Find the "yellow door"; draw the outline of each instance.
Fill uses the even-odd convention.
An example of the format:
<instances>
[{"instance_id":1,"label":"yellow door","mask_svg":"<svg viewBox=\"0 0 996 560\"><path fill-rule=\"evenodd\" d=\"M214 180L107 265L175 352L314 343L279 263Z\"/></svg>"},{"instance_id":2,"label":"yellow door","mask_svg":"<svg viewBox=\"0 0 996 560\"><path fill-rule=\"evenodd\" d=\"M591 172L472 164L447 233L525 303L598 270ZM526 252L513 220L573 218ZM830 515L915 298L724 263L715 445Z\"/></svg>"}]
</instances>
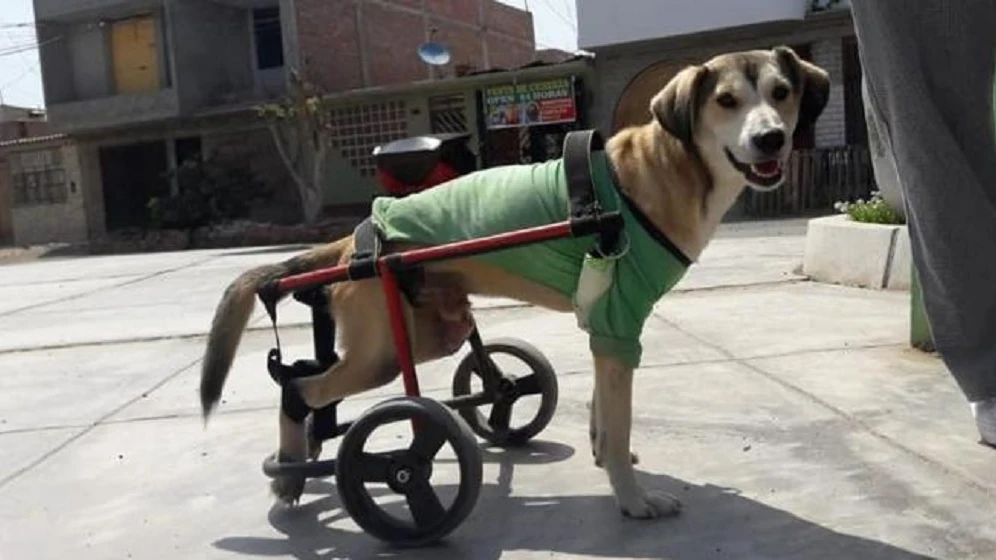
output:
<instances>
[{"instance_id":1,"label":"yellow door","mask_svg":"<svg viewBox=\"0 0 996 560\"><path fill-rule=\"evenodd\" d=\"M112 26L112 47L113 65L116 90L119 94L148 92L158 90L159 80L155 19L149 16L115 22Z\"/></svg>"}]
</instances>

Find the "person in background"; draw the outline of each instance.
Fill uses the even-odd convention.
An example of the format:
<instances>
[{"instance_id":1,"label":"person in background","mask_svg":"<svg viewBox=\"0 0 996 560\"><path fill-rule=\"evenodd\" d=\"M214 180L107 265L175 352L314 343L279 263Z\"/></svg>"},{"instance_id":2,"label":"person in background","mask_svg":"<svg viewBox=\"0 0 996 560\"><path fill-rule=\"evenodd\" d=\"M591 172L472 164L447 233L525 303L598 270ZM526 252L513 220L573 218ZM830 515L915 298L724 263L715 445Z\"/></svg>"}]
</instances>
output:
<instances>
[{"instance_id":1,"label":"person in background","mask_svg":"<svg viewBox=\"0 0 996 560\"><path fill-rule=\"evenodd\" d=\"M921 282L925 307L937 351L967 399L983 442L996 448L996 106L996 0L851 0L851 8L864 75L869 132L883 149L872 159L877 178L898 180L908 225L913 259Z\"/></svg>"}]
</instances>

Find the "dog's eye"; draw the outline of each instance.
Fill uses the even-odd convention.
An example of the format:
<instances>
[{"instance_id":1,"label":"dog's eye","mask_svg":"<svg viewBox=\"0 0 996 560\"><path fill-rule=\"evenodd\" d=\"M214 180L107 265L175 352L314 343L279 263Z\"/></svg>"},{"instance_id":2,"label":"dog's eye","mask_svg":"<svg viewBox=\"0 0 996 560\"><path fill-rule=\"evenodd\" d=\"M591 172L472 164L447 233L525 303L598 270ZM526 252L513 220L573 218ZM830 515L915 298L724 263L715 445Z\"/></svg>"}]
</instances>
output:
<instances>
[{"instance_id":1,"label":"dog's eye","mask_svg":"<svg viewBox=\"0 0 996 560\"><path fill-rule=\"evenodd\" d=\"M737 107L737 100L732 94L728 93L723 93L716 98L717 103L721 106L725 108L731 109Z\"/></svg>"},{"instance_id":2,"label":"dog's eye","mask_svg":"<svg viewBox=\"0 0 996 560\"><path fill-rule=\"evenodd\" d=\"M789 94L789 90L786 86L782 85L777 85L772 91L772 98L776 101L782 101L786 99Z\"/></svg>"}]
</instances>

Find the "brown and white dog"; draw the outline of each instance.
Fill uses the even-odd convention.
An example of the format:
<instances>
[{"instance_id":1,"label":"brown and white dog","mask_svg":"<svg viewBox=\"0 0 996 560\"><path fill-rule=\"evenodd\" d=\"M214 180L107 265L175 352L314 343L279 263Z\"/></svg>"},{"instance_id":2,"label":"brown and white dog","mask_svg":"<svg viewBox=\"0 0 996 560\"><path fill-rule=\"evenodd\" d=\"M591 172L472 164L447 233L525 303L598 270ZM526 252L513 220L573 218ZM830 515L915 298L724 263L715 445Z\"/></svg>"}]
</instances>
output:
<instances>
[{"instance_id":1,"label":"brown and white dog","mask_svg":"<svg viewBox=\"0 0 996 560\"><path fill-rule=\"evenodd\" d=\"M802 124L812 124L825 108L830 90L827 72L801 59L788 47L721 54L704 63L683 68L651 101L648 123L621 130L606 141L606 152L618 173L621 188L656 227L692 260L697 260L727 212L745 186L762 192L780 187L794 132ZM386 307L378 279L333 284L330 289L331 307L338 329L342 360L321 375L297 380L298 389L309 406L316 409L336 400L388 383L399 374ZM466 294L506 297L558 312L573 312L572 301L544 287L469 259L426 265L425 305L406 307L411 327L412 353L417 364L451 353L453 344L444 337L470 312ZM643 490L636 480L630 451L632 371L608 356L593 356L595 375L591 410L592 444L596 463L605 469L622 513L635 518L651 518L675 514L681 507L675 496ZM217 403L243 331L252 313L257 288L267 280L348 262L355 248L351 235L279 263L246 271L229 286L219 303L207 343L201 378L201 401L206 418ZM285 460L304 460L312 453L304 427L280 415L279 455ZM282 500L297 501L304 481L277 478L271 488ZM391 252L409 247L384 247Z\"/></svg>"}]
</instances>

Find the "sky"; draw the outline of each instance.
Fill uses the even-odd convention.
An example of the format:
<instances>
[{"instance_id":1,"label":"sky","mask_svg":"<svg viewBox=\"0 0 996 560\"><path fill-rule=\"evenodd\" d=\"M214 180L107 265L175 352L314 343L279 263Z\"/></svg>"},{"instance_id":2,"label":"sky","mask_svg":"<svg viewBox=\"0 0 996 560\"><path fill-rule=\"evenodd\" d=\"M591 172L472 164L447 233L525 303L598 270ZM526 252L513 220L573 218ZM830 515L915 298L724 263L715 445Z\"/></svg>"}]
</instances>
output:
<instances>
[{"instance_id":1,"label":"sky","mask_svg":"<svg viewBox=\"0 0 996 560\"><path fill-rule=\"evenodd\" d=\"M16 25L33 22L32 0L0 0L0 104L42 108L44 104L37 49L31 48L24 50L37 42L32 26L15 27ZM535 37L538 48L557 48L571 52L577 49L576 16L576 0L498 0L503 3L532 11L534 19Z\"/></svg>"}]
</instances>

